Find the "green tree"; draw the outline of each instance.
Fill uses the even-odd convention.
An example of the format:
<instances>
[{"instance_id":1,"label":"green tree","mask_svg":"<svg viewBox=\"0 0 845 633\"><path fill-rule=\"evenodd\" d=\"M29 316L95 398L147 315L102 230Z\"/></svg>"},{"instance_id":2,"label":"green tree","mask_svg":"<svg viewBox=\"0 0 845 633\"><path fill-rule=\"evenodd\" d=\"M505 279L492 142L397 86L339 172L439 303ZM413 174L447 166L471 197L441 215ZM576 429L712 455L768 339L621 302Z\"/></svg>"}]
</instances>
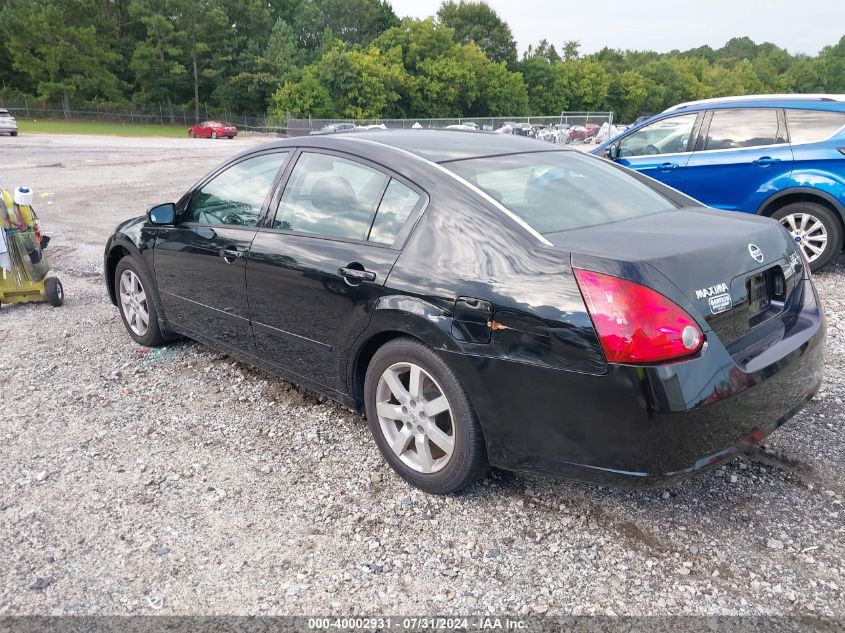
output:
<instances>
[{"instance_id":1,"label":"green tree","mask_svg":"<svg viewBox=\"0 0 845 633\"><path fill-rule=\"evenodd\" d=\"M440 22L455 31L455 40L459 43L467 43L474 42L486 55L491 61L512 64L517 61L517 53L516 44L510 28L486 2L466 0L448 0L442 4L437 13Z\"/></svg>"},{"instance_id":2,"label":"green tree","mask_svg":"<svg viewBox=\"0 0 845 633\"><path fill-rule=\"evenodd\" d=\"M43 0L36 2L25 0L8 0L0 13L0 22L4 28L4 41L8 57L14 70L31 78L39 97L46 99L60 99L66 111L70 109L71 99L95 100L102 99L123 101L123 85L109 68L119 57L109 49L109 43L115 36L112 26L103 19L100 4L95 0Z\"/></svg>"}]
</instances>

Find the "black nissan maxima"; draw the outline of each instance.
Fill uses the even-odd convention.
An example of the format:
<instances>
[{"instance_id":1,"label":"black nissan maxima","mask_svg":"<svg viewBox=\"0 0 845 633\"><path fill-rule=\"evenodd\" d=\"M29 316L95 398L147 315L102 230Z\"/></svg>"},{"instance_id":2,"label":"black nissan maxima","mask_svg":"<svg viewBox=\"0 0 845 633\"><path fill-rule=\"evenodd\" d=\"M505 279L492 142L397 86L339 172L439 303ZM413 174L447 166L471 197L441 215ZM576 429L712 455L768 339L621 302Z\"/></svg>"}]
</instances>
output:
<instances>
[{"instance_id":1,"label":"black nissan maxima","mask_svg":"<svg viewBox=\"0 0 845 633\"><path fill-rule=\"evenodd\" d=\"M513 135L412 130L280 140L236 156L207 175L176 203L162 204L119 226L105 248L107 288L133 340L154 347L180 335L195 339L364 412L377 445L391 467L412 484L433 494L457 491L480 477L489 465L620 485L652 485L686 477L730 458L782 425L815 394L822 377L825 322L810 272L790 236L772 219L708 210L679 192L599 158Z\"/></svg>"}]
</instances>

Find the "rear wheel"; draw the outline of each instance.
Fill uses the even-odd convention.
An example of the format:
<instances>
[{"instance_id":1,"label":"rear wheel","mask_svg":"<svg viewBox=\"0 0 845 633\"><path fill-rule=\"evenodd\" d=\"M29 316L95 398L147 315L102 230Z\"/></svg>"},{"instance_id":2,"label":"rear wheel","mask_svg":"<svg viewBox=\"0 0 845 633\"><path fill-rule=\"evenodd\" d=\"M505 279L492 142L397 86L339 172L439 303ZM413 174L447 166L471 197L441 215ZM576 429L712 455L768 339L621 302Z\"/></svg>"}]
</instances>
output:
<instances>
[{"instance_id":1,"label":"rear wheel","mask_svg":"<svg viewBox=\"0 0 845 633\"><path fill-rule=\"evenodd\" d=\"M484 475L488 465L485 445L476 414L468 397L456 376L444 361L428 347L412 339L401 338L390 341L377 351L369 365L365 380L365 404L369 426L382 455L392 468L412 485L432 494L449 494L467 487Z\"/></svg>"},{"instance_id":2,"label":"rear wheel","mask_svg":"<svg viewBox=\"0 0 845 633\"><path fill-rule=\"evenodd\" d=\"M189 132L188 134L190 138L196 138L196 134L193 130L189 130Z\"/></svg>"},{"instance_id":3,"label":"rear wheel","mask_svg":"<svg viewBox=\"0 0 845 633\"><path fill-rule=\"evenodd\" d=\"M843 243L843 231L841 221L833 211L821 204L810 202L796 202L784 206L773 213L772 217L780 222L789 232L808 260L811 270L815 271L825 266L841 252Z\"/></svg>"},{"instance_id":4,"label":"rear wheel","mask_svg":"<svg viewBox=\"0 0 845 633\"><path fill-rule=\"evenodd\" d=\"M10 133L11 136L16 137L18 135L18 131L14 131Z\"/></svg>"},{"instance_id":5,"label":"rear wheel","mask_svg":"<svg viewBox=\"0 0 845 633\"><path fill-rule=\"evenodd\" d=\"M131 257L124 257L117 265L115 272L115 285L120 313L125 326L130 336L139 344L150 347L157 347L165 344L166 340L160 328L157 307L149 292L151 285Z\"/></svg>"},{"instance_id":6,"label":"rear wheel","mask_svg":"<svg viewBox=\"0 0 845 633\"><path fill-rule=\"evenodd\" d=\"M218 135L216 131L212 131L211 136L212 139L217 139L218 137Z\"/></svg>"}]
</instances>

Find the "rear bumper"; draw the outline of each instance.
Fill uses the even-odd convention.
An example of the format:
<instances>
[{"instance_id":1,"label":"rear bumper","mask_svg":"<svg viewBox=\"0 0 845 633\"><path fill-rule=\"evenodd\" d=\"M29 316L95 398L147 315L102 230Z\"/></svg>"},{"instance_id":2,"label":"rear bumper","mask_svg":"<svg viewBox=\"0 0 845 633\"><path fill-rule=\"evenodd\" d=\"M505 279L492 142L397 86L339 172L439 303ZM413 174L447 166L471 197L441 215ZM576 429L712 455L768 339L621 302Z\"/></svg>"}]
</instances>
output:
<instances>
[{"instance_id":1,"label":"rear bumper","mask_svg":"<svg viewBox=\"0 0 845 633\"><path fill-rule=\"evenodd\" d=\"M825 322L812 282L806 281L802 308L794 318L783 324L782 336L753 362L742 369L718 341L711 341L701 355L688 361L661 366L634 366L610 365L606 375L590 375L501 360L455 354L450 360L465 383L481 420L491 464L503 468L625 486L657 485L686 477L723 462L760 440L791 418L816 392L822 380Z\"/></svg>"}]
</instances>

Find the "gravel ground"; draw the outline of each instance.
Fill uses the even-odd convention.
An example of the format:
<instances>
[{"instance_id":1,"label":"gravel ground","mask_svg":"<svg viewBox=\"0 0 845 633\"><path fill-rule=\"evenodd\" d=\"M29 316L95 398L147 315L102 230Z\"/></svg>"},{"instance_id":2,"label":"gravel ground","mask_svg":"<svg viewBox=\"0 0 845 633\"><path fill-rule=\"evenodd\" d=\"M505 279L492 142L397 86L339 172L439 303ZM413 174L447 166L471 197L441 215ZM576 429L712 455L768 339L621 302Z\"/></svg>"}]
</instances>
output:
<instances>
[{"instance_id":1,"label":"gravel ground","mask_svg":"<svg viewBox=\"0 0 845 633\"><path fill-rule=\"evenodd\" d=\"M189 341L152 351L134 345L106 296L101 274L101 246L116 224L156 202L174 199L222 158L258 140L204 141L32 135L3 140L1 175L7 186L28 183L40 195L36 209L54 240L47 252L66 289L66 305L56 310L44 304L0 308L0 388L4 403L0 452L0 614L355 614L359 613L738 614L809 614L839 616L845 613L845 439L842 432L845 385L845 260L816 277L829 319L826 380L820 393L800 415L746 456L674 488L632 492L497 472L462 496L428 497L405 484L383 464L363 418L318 396Z\"/></svg>"}]
</instances>

